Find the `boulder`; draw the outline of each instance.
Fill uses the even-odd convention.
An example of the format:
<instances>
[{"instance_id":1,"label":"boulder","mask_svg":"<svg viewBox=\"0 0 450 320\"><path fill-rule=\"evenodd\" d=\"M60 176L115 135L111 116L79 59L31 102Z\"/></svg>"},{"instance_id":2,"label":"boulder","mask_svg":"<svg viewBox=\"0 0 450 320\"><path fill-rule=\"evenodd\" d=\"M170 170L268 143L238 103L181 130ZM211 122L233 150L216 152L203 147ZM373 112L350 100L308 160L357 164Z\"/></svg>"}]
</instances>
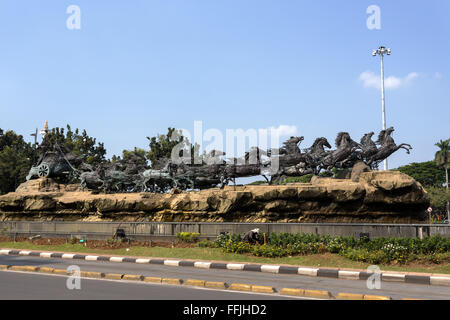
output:
<instances>
[{"instance_id":1,"label":"boulder","mask_svg":"<svg viewBox=\"0 0 450 320\"><path fill-rule=\"evenodd\" d=\"M22 184L15 192L0 196L0 219L5 220L32 220L123 221L205 221L256 222L360 222L409 223L426 221L423 213L429 205L429 197L421 185L409 176L395 171L374 171L366 172L364 166L360 166L358 170L354 169L354 175L359 174L359 182L348 179L338 179L313 177L310 183L297 183L286 185L267 185L227 186L223 189L214 188L205 190L185 192L178 190L166 194L144 193L106 194L79 191L75 186L65 186L48 179L38 179Z\"/></svg>"},{"instance_id":2,"label":"boulder","mask_svg":"<svg viewBox=\"0 0 450 320\"><path fill-rule=\"evenodd\" d=\"M353 167L351 173L351 180L354 182L359 182L359 180L361 173L365 172L369 172L371 171L370 167L363 162L362 161L358 161Z\"/></svg>"}]
</instances>

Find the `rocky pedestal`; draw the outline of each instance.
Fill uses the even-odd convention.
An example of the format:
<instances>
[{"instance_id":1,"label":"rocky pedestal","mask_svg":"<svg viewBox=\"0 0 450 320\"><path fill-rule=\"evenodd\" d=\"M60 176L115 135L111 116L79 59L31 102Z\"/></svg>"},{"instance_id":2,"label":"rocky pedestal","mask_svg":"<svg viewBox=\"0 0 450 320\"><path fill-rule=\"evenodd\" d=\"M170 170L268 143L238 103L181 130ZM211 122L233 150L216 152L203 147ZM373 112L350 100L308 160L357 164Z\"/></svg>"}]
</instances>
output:
<instances>
[{"instance_id":1,"label":"rocky pedestal","mask_svg":"<svg viewBox=\"0 0 450 320\"><path fill-rule=\"evenodd\" d=\"M213 189L187 192L175 191L169 194L137 193L113 194L98 194L80 191L76 185L60 185L49 179L44 178L29 181L19 186L15 192L0 196L0 220L26 220L107 221L207 221L254 222L309 222L386 223L420 223L426 220L425 211L429 205L429 197L421 185L409 176L395 171L360 172L358 183L349 179L313 178L311 183L298 183L279 186L258 185L252 186L228 186L223 189Z\"/></svg>"}]
</instances>

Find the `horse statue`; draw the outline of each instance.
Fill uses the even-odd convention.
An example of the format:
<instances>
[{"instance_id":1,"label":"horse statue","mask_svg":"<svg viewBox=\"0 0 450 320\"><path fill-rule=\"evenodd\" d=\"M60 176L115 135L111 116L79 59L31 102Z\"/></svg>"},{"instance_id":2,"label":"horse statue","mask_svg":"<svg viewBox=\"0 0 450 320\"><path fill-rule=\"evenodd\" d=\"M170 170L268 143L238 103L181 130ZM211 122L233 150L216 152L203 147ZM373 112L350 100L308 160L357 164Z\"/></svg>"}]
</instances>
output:
<instances>
[{"instance_id":1,"label":"horse statue","mask_svg":"<svg viewBox=\"0 0 450 320\"><path fill-rule=\"evenodd\" d=\"M374 132L371 132L364 134L360 141L360 145L361 149L360 156L361 160L367 163L370 158L378 152L378 149L375 143L372 139L372 137L374 134Z\"/></svg>"},{"instance_id":2,"label":"horse statue","mask_svg":"<svg viewBox=\"0 0 450 320\"><path fill-rule=\"evenodd\" d=\"M408 155L412 149L411 145L404 143L397 145L395 144L394 140L391 135L395 128L391 127L381 131L378 136L378 141L377 139L376 144L380 145L376 153L371 156L367 159L367 163L369 166L377 168L379 163L381 162L395 152L400 149L405 149Z\"/></svg>"},{"instance_id":3,"label":"horse statue","mask_svg":"<svg viewBox=\"0 0 450 320\"><path fill-rule=\"evenodd\" d=\"M300 154L301 152L299 145L304 139L303 135L298 137L291 136L290 139L284 142L282 147L278 150L280 155L285 154Z\"/></svg>"},{"instance_id":4,"label":"horse statue","mask_svg":"<svg viewBox=\"0 0 450 320\"><path fill-rule=\"evenodd\" d=\"M348 132L340 132L337 136L335 143L337 149L333 151L329 154L323 158L319 169L324 168L328 172L334 167L344 168L350 166L355 160L355 151L360 148L359 144L352 140Z\"/></svg>"},{"instance_id":5,"label":"horse statue","mask_svg":"<svg viewBox=\"0 0 450 320\"><path fill-rule=\"evenodd\" d=\"M172 166L171 162L166 159L166 163L164 167L160 169L150 169L146 170L139 174L141 179L137 180L136 187L141 190L147 192L157 192L162 193L166 192L172 188L178 186L177 180L173 177Z\"/></svg>"},{"instance_id":6,"label":"horse statue","mask_svg":"<svg viewBox=\"0 0 450 320\"><path fill-rule=\"evenodd\" d=\"M225 171L225 162L221 163L211 164L206 164L198 166L194 165L193 166L183 163L175 165L174 178L178 184L180 189L202 189L215 187L219 187L223 188L228 182L226 178Z\"/></svg>"},{"instance_id":7,"label":"horse statue","mask_svg":"<svg viewBox=\"0 0 450 320\"><path fill-rule=\"evenodd\" d=\"M320 138L316 138L313 144L310 148L304 149L304 153L310 155L310 161L309 166L314 169L314 174L318 174L318 169L324 157L326 157L329 153L330 155L330 151L325 150L325 147L330 148L331 148L331 146L328 141L325 137L318 137Z\"/></svg>"},{"instance_id":8,"label":"horse statue","mask_svg":"<svg viewBox=\"0 0 450 320\"><path fill-rule=\"evenodd\" d=\"M114 163L105 165L104 166L101 171L104 172L102 179L104 182L103 188L105 192L124 192L129 191L129 189L133 187L133 183L130 178L123 170L124 169L122 165L118 163Z\"/></svg>"},{"instance_id":9,"label":"horse statue","mask_svg":"<svg viewBox=\"0 0 450 320\"><path fill-rule=\"evenodd\" d=\"M270 174L271 178L269 184L278 184L288 176L301 176L315 172L315 161L310 152L314 147L315 153L319 149L322 142L317 141L315 145L305 151L308 151L303 154L298 146L298 144L304 140L304 137L292 137L284 143L285 147L280 149L278 159L278 168L277 172ZM324 152L323 145L326 143L322 143L322 149ZM263 177L267 179L264 174Z\"/></svg>"},{"instance_id":10,"label":"horse statue","mask_svg":"<svg viewBox=\"0 0 450 320\"><path fill-rule=\"evenodd\" d=\"M104 185L104 181L103 181L100 173L96 171L92 170L94 171L86 171L81 173L80 176L80 183L81 189L82 191L89 190L98 190L103 189Z\"/></svg>"}]
</instances>

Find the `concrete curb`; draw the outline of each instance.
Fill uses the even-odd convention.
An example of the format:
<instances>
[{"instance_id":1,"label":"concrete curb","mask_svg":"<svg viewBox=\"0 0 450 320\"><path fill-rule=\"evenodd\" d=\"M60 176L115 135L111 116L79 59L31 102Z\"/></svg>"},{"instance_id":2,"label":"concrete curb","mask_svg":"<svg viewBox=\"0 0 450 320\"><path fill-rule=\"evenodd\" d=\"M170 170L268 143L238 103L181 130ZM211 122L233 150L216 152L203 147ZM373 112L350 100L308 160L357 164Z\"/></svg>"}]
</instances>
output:
<instances>
[{"instance_id":1,"label":"concrete curb","mask_svg":"<svg viewBox=\"0 0 450 320\"><path fill-rule=\"evenodd\" d=\"M206 269L225 269L230 270L285 274L296 274L317 277L325 277L338 279L355 280L366 280L374 273L369 273L365 271L344 270L328 268L314 268L290 266L278 265L256 264L236 263L221 263L200 261L165 259L120 257L114 256L99 256L54 252L43 252L24 250L18 250L0 249L0 255L9 255L32 256L47 258L77 259L89 261L99 261L128 263L151 264L157 264L176 267L190 267ZM450 276L429 274L425 275L387 271L379 273L382 281L393 282L399 282L440 286L450 286Z\"/></svg>"},{"instance_id":2,"label":"concrete curb","mask_svg":"<svg viewBox=\"0 0 450 320\"><path fill-rule=\"evenodd\" d=\"M103 279L117 281L129 281L144 282L162 284L179 285L197 287L201 287L213 289L228 290L269 294L276 294L288 296L294 296L319 299L330 300L393 300L388 296L382 296L361 294L340 292L334 296L328 291L304 289L300 288L282 288L279 292L273 287L248 284L234 283L230 285L223 282L217 282L195 279L187 279L186 281L178 278L166 278L152 277L135 274L124 274L108 273L85 271L80 271L80 278L97 279ZM18 266L0 265L0 270L22 272L54 274L69 276L73 274L64 269L56 269L47 267L25 266ZM412 298L404 298L401 300L421 300Z\"/></svg>"}]
</instances>

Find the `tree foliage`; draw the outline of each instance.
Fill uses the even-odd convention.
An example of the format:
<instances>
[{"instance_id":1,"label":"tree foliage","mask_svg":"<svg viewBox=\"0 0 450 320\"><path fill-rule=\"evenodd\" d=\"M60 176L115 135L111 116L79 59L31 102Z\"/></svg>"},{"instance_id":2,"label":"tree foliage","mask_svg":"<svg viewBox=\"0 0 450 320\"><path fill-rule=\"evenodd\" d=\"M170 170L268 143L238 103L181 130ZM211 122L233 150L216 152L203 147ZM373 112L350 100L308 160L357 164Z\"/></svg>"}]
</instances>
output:
<instances>
[{"instance_id":1,"label":"tree foliage","mask_svg":"<svg viewBox=\"0 0 450 320\"><path fill-rule=\"evenodd\" d=\"M14 131L4 131L0 128L0 194L14 191L20 183L24 182L32 163L33 153L33 149L30 143L26 143L21 135L17 135Z\"/></svg>"},{"instance_id":2,"label":"tree foliage","mask_svg":"<svg viewBox=\"0 0 450 320\"><path fill-rule=\"evenodd\" d=\"M433 209L441 210L445 210L446 206L446 203L450 201L450 194L445 188L439 187L433 187L431 186L426 188L427 192L430 197L431 202L430 204Z\"/></svg>"},{"instance_id":3,"label":"tree foliage","mask_svg":"<svg viewBox=\"0 0 450 320\"><path fill-rule=\"evenodd\" d=\"M148 137L150 150L147 153L147 158L151 163L151 167L155 168L159 165L158 160L163 158L170 159L173 148L184 140L181 130L177 130L169 127L167 134L159 134L154 137Z\"/></svg>"},{"instance_id":4,"label":"tree foliage","mask_svg":"<svg viewBox=\"0 0 450 320\"><path fill-rule=\"evenodd\" d=\"M436 164L440 167L448 167L449 163L450 153L450 139L444 140L446 141L441 140L437 143L435 144L440 150L436 152L435 156L435 160Z\"/></svg>"},{"instance_id":5,"label":"tree foliage","mask_svg":"<svg viewBox=\"0 0 450 320\"><path fill-rule=\"evenodd\" d=\"M441 167L445 170L446 178L446 186L448 189L448 172L450 153L450 139L445 140L445 141L441 140L437 143L435 144L440 150L436 152L435 157L435 161L437 165L437 166Z\"/></svg>"},{"instance_id":6,"label":"tree foliage","mask_svg":"<svg viewBox=\"0 0 450 320\"><path fill-rule=\"evenodd\" d=\"M115 161L119 161L123 163L126 163L131 162L139 166L146 167L148 166L146 157L147 151L141 148L134 147L134 150L123 150L122 153L122 158L113 156L113 162Z\"/></svg>"},{"instance_id":7,"label":"tree foliage","mask_svg":"<svg viewBox=\"0 0 450 320\"><path fill-rule=\"evenodd\" d=\"M424 186L434 186L438 187L443 185L445 182L445 173L444 169L437 166L434 161L426 161L428 162L416 163L412 163L408 165L399 167L395 169L410 176L420 183Z\"/></svg>"},{"instance_id":8,"label":"tree foliage","mask_svg":"<svg viewBox=\"0 0 450 320\"><path fill-rule=\"evenodd\" d=\"M104 144L100 142L97 145L96 138L90 137L84 129L81 133L78 128L73 132L68 124L66 129L57 127L52 129L45 137L38 149L39 156L45 151L55 151L55 142L60 146L63 152L71 152L78 156L82 156L84 158L84 162L95 166L106 161L105 157L106 151Z\"/></svg>"},{"instance_id":9,"label":"tree foliage","mask_svg":"<svg viewBox=\"0 0 450 320\"><path fill-rule=\"evenodd\" d=\"M150 150L146 154L147 158L151 163L152 168L156 169L161 167L161 160L165 162L165 159L171 159L173 151L179 151L178 157L186 156L180 149L186 150L190 150L190 160L193 165L194 163L194 157L199 157L199 149L198 144L192 145L187 138L183 136L182 131L169 127L167 134L159 134L154 137L148 137ZM178 149L174 149L175 147L179 147Z\"/></svg>"}]
</instances>

